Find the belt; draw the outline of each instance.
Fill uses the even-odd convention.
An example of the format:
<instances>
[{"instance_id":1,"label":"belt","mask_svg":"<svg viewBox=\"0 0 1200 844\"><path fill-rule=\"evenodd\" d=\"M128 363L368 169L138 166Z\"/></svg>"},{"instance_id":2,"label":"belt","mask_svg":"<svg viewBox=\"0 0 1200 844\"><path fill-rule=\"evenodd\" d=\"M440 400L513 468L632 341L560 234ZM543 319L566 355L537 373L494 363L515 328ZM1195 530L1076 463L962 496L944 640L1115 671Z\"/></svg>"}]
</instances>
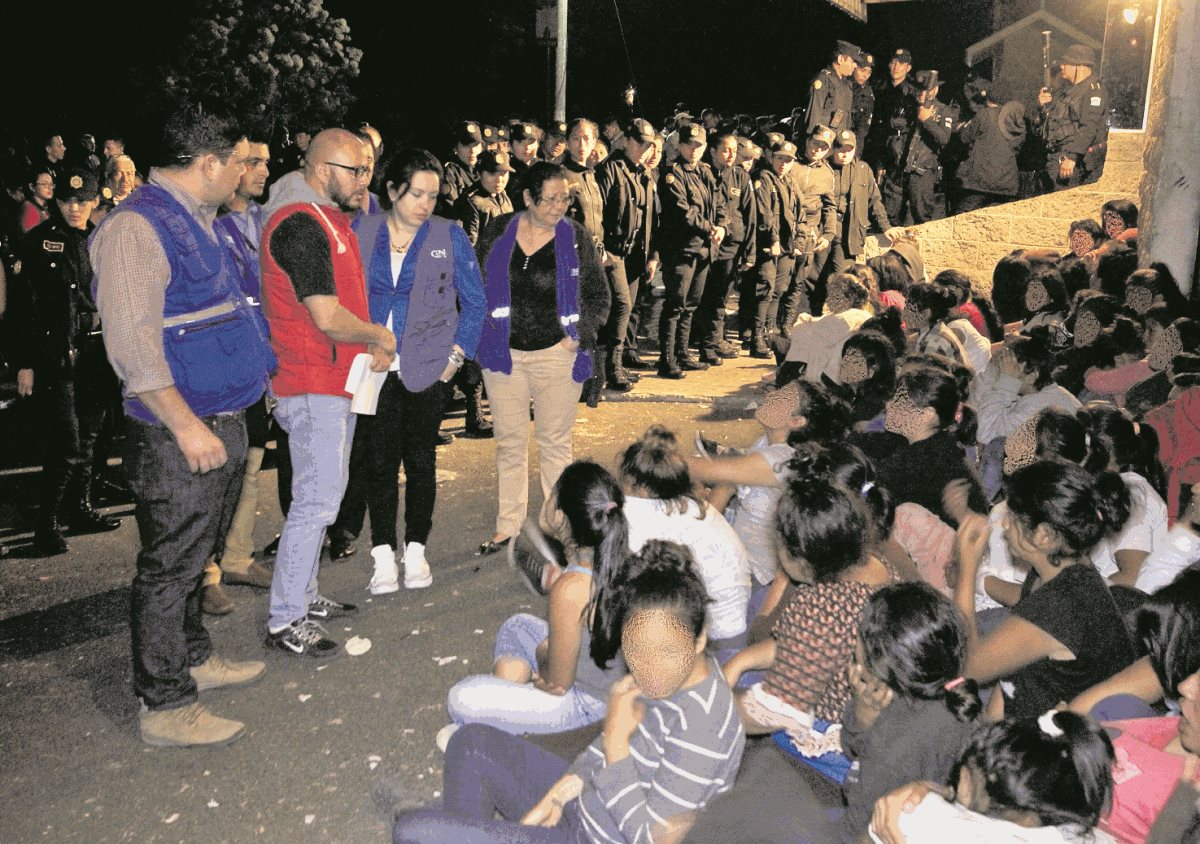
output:
<instances>
[{"instance_id":1,"label":"belt","mask_svg":"<svg viewBox=\"0 0 1200 844\"><path fill-rule=\"evenodd\" d=\"M162 324L164 328L176 327L202 321L214 317L231 313L236 310L236 305L232 302L225 302L215 306L197 311L184 313L169 317L164 317Z\"/></svg>"}]
</instances>

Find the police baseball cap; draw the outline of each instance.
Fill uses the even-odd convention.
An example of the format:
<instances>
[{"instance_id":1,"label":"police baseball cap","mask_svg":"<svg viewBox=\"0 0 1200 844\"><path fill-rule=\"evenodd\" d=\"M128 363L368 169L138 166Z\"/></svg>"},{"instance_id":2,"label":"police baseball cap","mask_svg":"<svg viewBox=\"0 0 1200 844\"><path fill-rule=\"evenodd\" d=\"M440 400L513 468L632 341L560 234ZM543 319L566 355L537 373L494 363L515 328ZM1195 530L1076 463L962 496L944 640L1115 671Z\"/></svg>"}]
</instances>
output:
<instances>
[{"instance_id":1,"label":"police baseball cap","mask_svg":"<svg viewBox=\"0 0 1200 844\"><path fill-rule=\"evenodd\" d=\"M916 72L913 76L913 83L918 90L927 92L939 87L941 82L937 70L922 70Z\"/></svg>"},{"instance_id":2,"label":"police baseball cap","mask_svg":"<svg viewBox=\"0 0 1200 844\"><path fill-rule=\"evenodd\" d=\"M483 144L483 139L480 124L474 121L463 121L455 126L454 132L456 143L462 145L468 145Z\"/></svg>"},{"instance_id":3,"label":"police baseball cap","mask_svg":"<svg viewBox=\"0 0 1200 844\"><path fill-rule=\"evenodd\" d=\"M496 135L498 140L502 142L508 142L510 139L510 134L509 129L504 126L498 126L496 129Z\"/></svg>"},{"instance_id":4,"label":"police baseball cap","mask_svg":"<svg viewBox=\"0 0 1200 844\"><path fill-rule=\"evenodd\" d=\"M644 144L653 142L656 135L654 127L647 121L641 118L635 118L625 125L622 130L627 138Z\"/></svg>"},{"instance_id":5,"label":"police baseball cap","mask_svg":"<svg viewBox=\"0 0 1200 844\"><path fill-rule=\"evenodd\" d=\"M515 168L511 167L510 156L506 153L491 151L485 151L480 155L476 164L476 168L477 172L499 173L504 172L511 173L515 172Z\"/></svg>"},{"instance_id":6,"label":"police baseball cap","mask_svg":"<svg viewBox=\"0 0 1200 844\"><path fill-rule=\"evenodd\" d=\"M497 127L490 125L483 125L480 132L482 137L483 143L488 144L494 143L498 141Z\"/></svg>"},{"instance_id":7,"label":"police baseball cap","mask_svg":"<svg viewBox=\"0 0 1200 844\"><path fill-rule=\"evenodd\" d=\"M890 60L893 60L911 65L912 63L912 53L906 48L898 48L893 53Z\"/></svg>"},{"instance_id":8,"label":"police baseball cap","mask_svg":"<svg viewBox=\"0 0 1200 844\"><path fill-rule=\"evenodd\" d=\"M793 159L797 157L798 150L795 144L787 140L781 139L777 142L773 142L769 146L772 155L779 155L789 157Z\"/></svg>"},{"instance_id":9,"label":"police baseball cap","mask_svg":"<svg viewBox=\"0 0 1200 844\"><path fill-rule=\"evenodd\" d=\"M857 147L857 139L855 133L850 130L841 130L837 135L834 144L835 148L844 149L848 148L853 149Z\"/></svg>"},{"instance_id":10,"label":"police baseball cap","mask_svg":"<svg viewBox=\"0 0 1200 844\"><path fill-rule=\"evenodd\" d=\"M858 54L855 58L856 64L860 67L868 67L873 68L875 64L875 57L871 54L860 48Z\"/></svg>"},{"instance_id":11,"label":"police baseball cap","mask_svg":"<svg viewBox=\"0 0 1200 844\"><path fill-rule=\"evenodd\" d=\"M546 131L547 136L566 138L568 133L568 127L567 123L560 121L552 121L549 125Z\"/></svg>"},{"instance_id":12,"label":"police baseball cap","mask_svg":"<svg viewBox=\"0 0 1200 844\"><path fill-rule=\"evenodd\" d=\"M1094 49L1082 44L1072 44L1064 54L1059 63L1065 65L1080 65L1087 66L1092 68L1096 68L1096 57Z\"/></svg>"},{"instance_id":13,"label":"police baseball cap","mask_svg":"<svg viewBox=\"0 0 1200 844\"><path fill-rule=\"evenodd\" d=\"M835 48L838 55L844 55L856 60L861 51L859 47L850 42L842 40L837 40L835 44Z\"/></svg>"},{"instance_id":14,"label":"police baseball cap","mask_svg":"<svg viewBox=\"0 0 1200 844\"><path fill-rule=\"evenodd\" d=\"M531 139L536 140L540 137L540 131L537 126L531 123L522 122L512 124L509 131L511 141L515 142L529 140Z\"/></svg>"},{"instance_id":15,"label":"police baseball cap","mask_svg":"<svg viewBox=\"0 0 1200 844\"><path fill-rule=\"evenodd\" d=\"M782 142L786 140L786 136L782 133L776 132L768 132L765 137L765 144L768 149L774 145Z\"/></svg>"},{"instance_id":16,"label":"police baseball cap","mask_svg":"<svg viewBox=\"0 0 1200 844\"><path fill-rule=\"evenodd\" d=\"M687 124L678 128L678 144L682 144L695 142L707 144L707 133L702 126L695 124Z\"/></svg>"},{"instance_id":17,"label":"police baseball cap","mask_svg":"<svg viewBox=\"0 0 1200 844\"><path fill-rule=\"evenodd\" d=\"M809 140L816 140L824 143L828 146L832 147L836 134L834 130L828 126L821 124L817 124L813 129L809 136Z\"/></svg>"},{"instance_id":18,"label":"police baseball cap","mask_svg":"<svg viewBox=\"0 0 1200 844\"><path fill-rule=\"evenodd\" d=\"M89 170L82 168L71 168L57 178L55 185L54 194L56 199L64 201L77 198L87 202L93 199L99 194L99 184L96 175Z\"/></svg>"}]
</instances>

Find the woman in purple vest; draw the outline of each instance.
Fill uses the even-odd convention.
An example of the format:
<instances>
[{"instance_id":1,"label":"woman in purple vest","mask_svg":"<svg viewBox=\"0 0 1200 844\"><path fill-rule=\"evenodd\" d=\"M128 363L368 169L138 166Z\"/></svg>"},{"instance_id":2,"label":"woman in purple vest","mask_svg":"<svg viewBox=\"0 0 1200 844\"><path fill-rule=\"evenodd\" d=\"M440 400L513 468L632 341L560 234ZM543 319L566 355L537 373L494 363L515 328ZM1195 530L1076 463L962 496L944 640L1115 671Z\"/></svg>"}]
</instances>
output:
<instances>
[{"instance_id":1,"label":"woman in purple vest","mask_svg":"<svg viewBox=\"0 0 1200 844\"><path fill-rule=\"evenodd\" d=\"M397 353L380 393L375 416L361 416L357 435L363 456L357 475L353 471L338 522L353 520L347 510L358 507L357 520L361 527L363 502L370 509L374 570L368 589L373 594L385 594L399 590L399 567L395 559L399 467L403 464L406 474L405 509L404 586L412 590L433 584L424 549L431 529L436 489L436 435L452 388L449 383L465 359L475 356L485 309L482 281L471 243L457 223L433 215L442 177L442 167L432 154L422 149L400 150L383 173L392 210L362 217L354 225L367 285L371 321L391 328L397 339Z\"/></svg>"},{"instance_id":2,"label":"woman in purple vest","mask_svg":"<svg viewBox=\"0 0 1200 844\"><path fill-rule=\"evenodd\" d=\"M520 530L526 518L528 502L528 435L531 400L543 495L547 498L563 469L572 462L571 432L583 382L590 378L597 332L607 319L610 303L609 289L596 247L580 225L564 216L572 200L563 166L541 161L528 169L521 182L526 211L498 217L481 232L477 246L485 276L486 312L478 353L494 421L499 483L499 507L494 536L480 545L478 555L493 553L505 546Z\"/></svg>"}]
</instances>

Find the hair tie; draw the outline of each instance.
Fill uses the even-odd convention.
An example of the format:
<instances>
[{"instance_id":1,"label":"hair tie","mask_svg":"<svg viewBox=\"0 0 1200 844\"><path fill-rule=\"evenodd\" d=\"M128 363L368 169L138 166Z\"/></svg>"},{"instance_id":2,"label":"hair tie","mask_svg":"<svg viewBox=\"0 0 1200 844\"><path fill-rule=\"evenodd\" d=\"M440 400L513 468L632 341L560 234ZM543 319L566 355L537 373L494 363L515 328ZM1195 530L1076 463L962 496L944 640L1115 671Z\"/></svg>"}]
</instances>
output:
<instances>
[{"instance_id":1,"label":"hair tie","mask_svg":"<svg viewBox=\"0 0 1200 844\"><path fill-rule=\"evenodd\" d=\"M944 684L943 688L946 691L951 691L965 683L965 676L959 676Z\"/></svg>"},{"instance_id":2,"label":"hair tie","mask_svg":"<svg viewBox=\"0 0 1200 844\"><path fill-rule=\"evenodd\" d=\"M958 402L954 416L955 423L961 423L963 418L963 410L964 406L962 402Z\"/></svg>"},{"instance_id":3,"label":"hair tie","mask_svg":"<svg viewBox=\"0 0 1200 844\"><path fill-rule=\"evenodd\" d=\"M1055 722L1055 717L1057 714L1057 710L1051 709L1039 717L1037 721L1040 730L1049 737L1054 738L1059 738L1063 736L1064 732Z\"/></svg>"},{"instance_id":4,"label":"hair tie","mask_svg":"<svg viewBox=\"0 0 1200 844\"><path fill-rule=\"evenodd\" d=\"M604 506L604 512L609 513L613 511L617 506L616 501L608 501Z\"/></svg>"},{"instance_id":5,"label":"hair tie","mask_svg":"<svg viewBox=\"0 0 1200 844\"><path fill-rule=\"evenodd\" d=\"M872 489L876 486L871 481L867 481L862 484L860 491L860 497L865 498L871 489Z\"/></svg>"}]
</instances>

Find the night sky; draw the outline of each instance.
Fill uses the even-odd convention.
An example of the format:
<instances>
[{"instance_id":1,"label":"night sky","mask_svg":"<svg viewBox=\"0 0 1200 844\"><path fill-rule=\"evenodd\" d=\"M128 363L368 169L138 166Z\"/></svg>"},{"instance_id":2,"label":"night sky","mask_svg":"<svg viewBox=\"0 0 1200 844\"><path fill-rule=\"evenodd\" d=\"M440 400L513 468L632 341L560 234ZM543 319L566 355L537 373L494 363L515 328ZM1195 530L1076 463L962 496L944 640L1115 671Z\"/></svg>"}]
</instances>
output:
<instances>
[{"instance_id":1,"label":"night sky","mask_svg":"<svg viewBox=\"0 0 1200 844\"><path fill-rule=\"evenodd\" d=\"M630 55L647 117L657 126L675 102L686 102L694 111L709 105L727 112L788 114L793 106L804 104L807 81L824 65L835 38L847 38L882 56L899 44L911 47L918 67L936 67L951 81L960 76L962 49L990 32L992 0L917 0L872 7L868 24L861 24L821 0L616 0L625 26ZM366 53L355 87L359 98L346 114L348 125L368 118L392 141L412 140L437 146L445 126L459 117L494 122L512 114L541 119L546 112L546 52L533 38L535 0L457 0L451 3L369 3L364 0L326 0L327 9L350 22L352 42ZM17 82L8 93L2 131L8 145L14 134L34 139L53 127L66 133L118 131L126 135L135 158L139 139L153 133L155 120L142 105L138 67L155 67L177 42L189 2L130 0L118 8L67 0L54 6L55 30L47 22L16 38L2 57L6 77ZM615 108L630 73L611 0L573 0L570 9L568 114L600 118Z\"/></svg>"}]
</instances>

